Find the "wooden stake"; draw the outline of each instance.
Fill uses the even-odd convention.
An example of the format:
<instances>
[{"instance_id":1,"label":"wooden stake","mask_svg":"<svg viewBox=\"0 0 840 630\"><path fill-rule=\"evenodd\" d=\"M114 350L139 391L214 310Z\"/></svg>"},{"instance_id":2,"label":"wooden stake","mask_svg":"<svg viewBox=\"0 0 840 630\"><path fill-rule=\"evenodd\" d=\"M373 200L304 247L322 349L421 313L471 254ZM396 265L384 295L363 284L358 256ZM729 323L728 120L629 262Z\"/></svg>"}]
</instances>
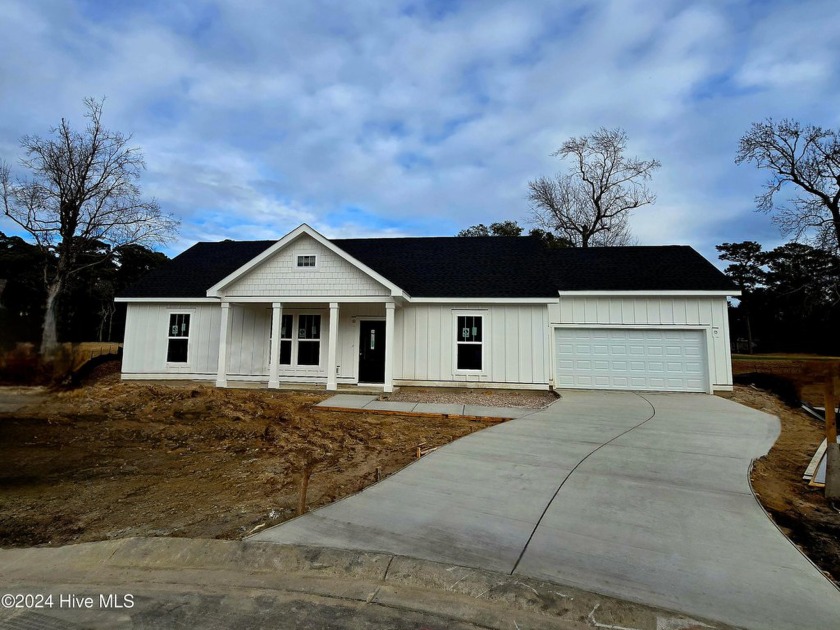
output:
<instances>
[{"instance_id":1,"label":"wooden stake","mask_svg":"<svg viewBox=\"0 0 840 630\"><path fill-rule=\"evenodd\" d=\"M836 409L837 401L835 387L835 368L828 368L824 385L825 427L827 444L825 457L826 461L825 498L831 501L840 501L840 447L837 443Z\"/></svg>"},{"instance_id":2,"label":"wooden stake","mask_svg":"<svg viewBox=\"0 0 840 630\"><path fill-rule=\"evenodd\" d=\"M309 480L312 472L310 467L306 466L303 470L302 473L299 497L298 511L298 515L303 515L306 511L306 502Z\"/></svg>"},{"instance_id":3,"label":"wooden stake","mask_svg":"<svg viewBox=\"0 0 840 630\"><path fill-rule=\"evenodd\" d=\"M837 436L836 413L837 399L834 384L834 376L830 370L824 383L825 426L826 438L829 444L835 443Z\"/></svg>"}]
</instances>

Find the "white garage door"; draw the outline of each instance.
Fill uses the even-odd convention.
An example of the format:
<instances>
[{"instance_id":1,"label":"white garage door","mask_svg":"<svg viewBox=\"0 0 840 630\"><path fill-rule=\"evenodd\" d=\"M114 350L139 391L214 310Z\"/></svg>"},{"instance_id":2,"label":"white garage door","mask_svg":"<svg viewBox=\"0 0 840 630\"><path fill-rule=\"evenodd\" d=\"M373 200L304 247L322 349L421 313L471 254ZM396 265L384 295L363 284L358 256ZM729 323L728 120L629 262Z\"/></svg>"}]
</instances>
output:
<instances>
[{"instance_id":1,"label":"white garage door","mask_svg":"<svg viewBox=\"0 0 840 630\"><path fill-rule=\"evenodd\" d=\"M559 388L582 388L702 392L709 391L704 331L647 329L597 329L555 328L555 386Z\"/></svg>"}]
</instances>

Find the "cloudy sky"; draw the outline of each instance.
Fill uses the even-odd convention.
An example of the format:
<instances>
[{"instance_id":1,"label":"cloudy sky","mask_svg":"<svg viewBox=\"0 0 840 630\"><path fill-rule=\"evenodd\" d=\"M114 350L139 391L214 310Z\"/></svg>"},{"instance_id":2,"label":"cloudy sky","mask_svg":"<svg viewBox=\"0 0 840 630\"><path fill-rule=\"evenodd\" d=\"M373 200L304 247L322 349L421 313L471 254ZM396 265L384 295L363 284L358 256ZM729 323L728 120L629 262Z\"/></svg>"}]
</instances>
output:
<instances>
[{"instance_id":1,"label":"cloudy sky","mask_svg":"<svg viewBox=\"0 0 840 630\"><path fill-rule=\"evenodd\" d=\"M771 245L783 240L767 216L753 212L753 199L764 178L754 167L733 164L738 140L753 121L787 116L829 127L840 127L840 37L840 4L835 0L763 1L607 0L449 1L209 1L3 0L0 25L0 158L14 163L20 155L18 140L24 133L44 134L64 116L82 127L84 96L106 97L104 124L132 135L148 161L142 189L182 220L180 236L166 251L175 254L197 240L276 238L305 221L329 237L384 235L452 235L465 226L512 218L528 224L527 182L563 167L551 154L565 139L602 127L624 127L630 138L629 153L663 162L652 183L659 201L633 216L630 226L641 244L687 243L713 258L715 243L753 239ZM0 231L15 232L9 222L0 219Z\"/></svg>"}]
</instances>

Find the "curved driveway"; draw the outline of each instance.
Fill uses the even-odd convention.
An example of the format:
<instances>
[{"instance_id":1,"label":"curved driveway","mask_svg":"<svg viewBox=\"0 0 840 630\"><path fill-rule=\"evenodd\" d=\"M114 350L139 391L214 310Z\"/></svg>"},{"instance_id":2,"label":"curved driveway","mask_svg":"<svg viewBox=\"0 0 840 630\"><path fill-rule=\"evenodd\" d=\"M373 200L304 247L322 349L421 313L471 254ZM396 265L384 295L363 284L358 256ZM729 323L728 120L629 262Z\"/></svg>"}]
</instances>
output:
<instances>
[{"instance_id":1,"label":"curved driveway","mask_svg":"<svg viewBox=\"0 0 840 630\"><path fill-rule=\"evenodd\" d=\"M750 628L834 627L840 617L840 593L770 522L752 495L748 481L749 463L767 452L780 431L777 418L709 395L568 391L549 408L462 438L363 492L256 535L256 540L385 552L536 577Z\"/></svg>"}]
</instances>

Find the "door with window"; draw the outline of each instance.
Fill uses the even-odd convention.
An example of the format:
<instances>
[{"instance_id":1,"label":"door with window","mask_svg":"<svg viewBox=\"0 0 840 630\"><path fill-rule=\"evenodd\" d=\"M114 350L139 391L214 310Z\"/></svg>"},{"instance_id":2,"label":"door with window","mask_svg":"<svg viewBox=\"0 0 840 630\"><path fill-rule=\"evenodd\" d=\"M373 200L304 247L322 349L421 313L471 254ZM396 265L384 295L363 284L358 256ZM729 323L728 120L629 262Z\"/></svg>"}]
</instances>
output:
<instances>
[{"instance_id":1,"label":"door with window","mask_svg":"<svg viewBox=\"0 0 840 630\"><path fill-rule=\"evenodd\" d=\"M384 383L385 369L385 321L360 320L359 358L359 383Z\"/></svg>"}]
</instances>

